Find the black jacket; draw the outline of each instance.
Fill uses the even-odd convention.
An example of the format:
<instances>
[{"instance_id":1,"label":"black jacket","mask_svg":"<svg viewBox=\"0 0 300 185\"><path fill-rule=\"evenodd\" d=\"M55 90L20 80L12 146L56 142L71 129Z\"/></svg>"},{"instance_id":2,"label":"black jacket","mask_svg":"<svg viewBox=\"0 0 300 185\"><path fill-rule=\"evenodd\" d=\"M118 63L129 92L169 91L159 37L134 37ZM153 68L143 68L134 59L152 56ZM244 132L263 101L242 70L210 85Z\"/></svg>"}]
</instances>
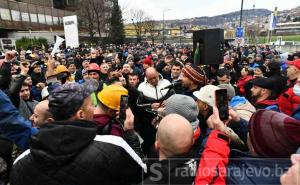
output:
<instances>
[{"instance_id":1,"label":"black jacket","mask_svg":"<svg viewBox=\"0 0 300 185\"><path fill-rule=\"evenodd\" d=\"M32 137L30 145L30 153L27 149L28 154L22 154L16 161L13 167L10 179L11 185L61 185L63 184L68 185L117 184L130 184L140 182L143 176L143 171L146 167L142 161L122 138L110 135L104 136L96 136L96 128L94 122L84 121L70 121L56 122L44 125L36 136Z\"/></svg>"}]
</instances>

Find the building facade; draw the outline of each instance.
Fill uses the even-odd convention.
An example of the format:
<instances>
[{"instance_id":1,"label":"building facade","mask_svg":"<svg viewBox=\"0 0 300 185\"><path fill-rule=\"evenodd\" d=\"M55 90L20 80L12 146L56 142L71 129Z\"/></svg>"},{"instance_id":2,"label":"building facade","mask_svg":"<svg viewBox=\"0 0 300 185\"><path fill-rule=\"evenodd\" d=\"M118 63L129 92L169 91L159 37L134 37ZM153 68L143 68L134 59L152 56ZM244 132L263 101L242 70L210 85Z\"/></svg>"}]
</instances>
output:
<instances>
[{"instance_id":1,"label":"building facade","mask_svg":"<svg viewBox=\"0 0 300 185\"><path fill-rule=\"evenodd\" d=\"M29 37L39 37L39 36L47 38L49 43L53 43L55 35L64 36L63 17L66 16L76 15L76 8L79 2L85 0L0 0L0 38L13 38L18 39L24 36ZM85 36L87 34L83 28L82 30L79 24L79 29L80 35ZM104 0L104 3L111 6L112 4L112 0Z\"/></svg>"}]
</instances>

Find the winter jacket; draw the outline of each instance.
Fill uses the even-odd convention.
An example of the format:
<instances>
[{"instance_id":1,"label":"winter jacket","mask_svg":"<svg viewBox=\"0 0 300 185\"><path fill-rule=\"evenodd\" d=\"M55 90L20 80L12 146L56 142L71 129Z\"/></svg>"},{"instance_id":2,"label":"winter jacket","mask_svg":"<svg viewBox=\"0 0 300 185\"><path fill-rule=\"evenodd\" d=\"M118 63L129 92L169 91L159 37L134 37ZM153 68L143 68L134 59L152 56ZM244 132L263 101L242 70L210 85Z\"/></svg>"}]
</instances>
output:
<instances>
[{"instance_id":1,"label":"winter jacket","mask_svg":"<svg viewBox=\"0 0 300 185\"><path fill-rule=\"evenodd\" d=\"M223 184L225 185L226 175L226 167L228 163L228 158L230 150L229 145L229 138L223 133L216 130L212 130L207 140L204 150L200 159L200 163L197 170L195 181L195 185L218 184L218 185Z\"/></svg>"},{"instance_id":2,"label":"winter jacket","mask_svg":"<svg viewBox=\"0 0 300 185\"><path fill-rule=\"evenodd\" d=\"M226 184L248 184L246 185L254 184L268 184L272 185L276 184L280 184L280 177L283 173L287 171L290 166L290 159L268 159L256 157L250 155L236 150L232 150L230 155L230 159L227 168L227 175Z\"/></svg>"},{"instance_id":3,"label":"winter jacket","mask_svg":"<svg viewBox=\"0 0 300 185\"><path fill-rule=\"evenodd\" d=\"M140 143L139 139L134 130L130 130L124 131L120 122L116 120L111 118L107 115L101 114L96 114L93 119L97 124L97 134L102 135L112 135L122 137L137 154L142 158L144 157L143 154Z\"/></svg>"},{"instance_id":4,"label":"winter jacket","mask_svg":"<svg viewBox=\"0 0 300 185\"><path fill-rule=\"evenodd\" d=\"M237 86L239 89L241 95L245 96L245 91L244 87L247 82L252 79L253 79L253 77L249 75L250 76L242 77L237 81Z\"/></svg>"},{"instance_id":5,"label":"winter jacket","mask_svg":"<svg viewBox=\"0 0 300 185\"><path fill-rule=\"evenodd\" d=\"M277 102L276 100L272 100L266 99L267 100L258 101L260 102L255 102L254 107L257 109L265 109L269 110L278 111L278 107Z\"/></svg>"},{"instance_id":6,"label":"winter jacket","mask_svg":"<svg viewBox=\"0 0 300 185\"><path fill-rule=\"evenodd\" d=\"M145 165L137 155L122 138L110 135L104 136L96 135L97 128L93 122L82 120L71 121L53 122L42 126L39 133L31 139L30 149L17 158L13 166L10 180L12 185L30 185L34 184L53 185L70 185L117 184L115 185L137 183L142 180L143 174L147 170Z\"/></svg>"},{"instance_id":7,"label":"winter jacket","mask_svg":"<svg viewBox=\"0 0 300 185\"><path fill-rule=\"evenodd\" d=\"M22 150L24 150L29 148L29 143L31 136L37 134L39 129L32 127L32 123L28 120L24 119L25 118L21 116L19 112L11 102L8 96L1 90L0 91L0 135L8 139L14 143Z\"/></svg>"},{"instance_id":8,"label":"winter jacket","mask_svg":"<svg viewBox=\"0 0 300 185\"><path fill-rule=\"evenodd\" d=\"M12 166L13 161L12 157L13 145L10 141L0 136L0 149L1 147L0 154L0 184L3 185L8 183L9 181L9 176L10 170Z\"/></svg>"},{"instance_id":9,"label":"winter jacket","mask_svg":"<svg viewBox=\"0 0 300 185\"><path fill-rule=\"evenodd\" d=\"M287 91L283 92L278 98L277 101L280 111L288 115L292 115L292 114L300 104L300 96L295 95L293 91L293 87L290 87Z\"/></svg>"},{"instance_id":10,"label":"winter jacket","mask_svg":"<svg viewBox=\"0 0 300 185\"><path fill-rule=\"evenodd\" d=\"M232 98L229 104L237 113L241 118L247 121L249 121L253 113L257 111L256 110L255 107L244 97L236 96Z\"/></svg>"},{"instance_id":11,"label":"winter jacket","mask_svg":"<svg viewBox=\"0 0 300 185\"><path fill-rule=\"evenodd\" d=\"M158 86L152 86L151 84L147 82L147 80L142 83L138 86L138 91L142 93L143 95L143 100L139 99L139 104L147 103L151 103L158 102L164 98L166 99L170 96L174 94L174 91L171 90L169 93L168 92L169 89L161 90L163 88L171 84L168 80L163 79L161 75L157 85ZM168 96L166 97L165 97L166 95ZM168 93L168 95L167 94Z\"/></svg>"},{"instance_id":12,"label":"winter jacket","mask_svg":"<svg viewBox=\"0 0 300 185\"><path fill-rule=\"evenodd\" d=\"M29 119L30 117L34 112L35 107L38 103L38 102L34 100L32 101L30 100L26 101L20 98L19 113L20 111L21 117L22 115L25 119Z\"/></svg>"},{"instance_id":13,"label":"winter jacket","mask_svg":"<svg viewBox=\"0 0 300 185\"><path fill-rule=\"evenodd\" d=\"M298 106L298 108L292 113L291 117L293 117L295 119L300 120L300 106Z\"/></svg>"},{"instance_id":14,"label":"winter jacket","mask_svg":"<svg viewBox=\"0 0 300 185\"><path fill-rule=\"evenodd\" d=\"M97 124L100 132L101 132L104 127L109 124L111 125L110 132L111 133L107 133L103 134L104 135L113 135L121 137L123 137L124 133L123 129L120 124L121 123L117 123L116 120L112 119L107 115L101 114L95 114L93 118L93 119ZM98 132L98 134L102 135L101 133ZM101 128L101 131L100 130Z\"/></svg>"}]
</instances>

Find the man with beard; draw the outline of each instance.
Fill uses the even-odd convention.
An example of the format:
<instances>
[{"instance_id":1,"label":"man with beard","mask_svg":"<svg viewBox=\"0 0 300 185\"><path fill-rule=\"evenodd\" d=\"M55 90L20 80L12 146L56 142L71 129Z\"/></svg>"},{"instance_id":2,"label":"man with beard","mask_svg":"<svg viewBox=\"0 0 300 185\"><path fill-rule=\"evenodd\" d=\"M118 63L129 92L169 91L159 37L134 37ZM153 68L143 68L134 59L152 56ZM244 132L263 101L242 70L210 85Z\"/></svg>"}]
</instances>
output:
<instances>
[{"instance_id":1,"label":"man with beard","mask_svg":"<svg viewBox=\"0 0 300 185\"><path fill-rule=\"evenodd\" d=\"M199 67L195 65L189 66L191 65L186 65L182 70L182 71L181 75L179 79L182 80L182 85L184 88L182 95L183 94L192 97L193 97L193 92L200 89L200 88L206 84L206 76L204 70Z\"/></svg>"},{"instance_id":2,"label":"man with beard","mask_svg":"<svg viewBox=\"0 0 300 185\"><path fill-rule=\"evenodd\" d=\"M269 109L274 110L276 111L278 109L276 100L276 97L274 93L274 85L276 82L271 78L257 78L249 82L252 84L251 92L251 96L253 99L252 103L256 109ZM272 108L271 107L275 106L274 109Z\"/></svg>"}]
</instances>

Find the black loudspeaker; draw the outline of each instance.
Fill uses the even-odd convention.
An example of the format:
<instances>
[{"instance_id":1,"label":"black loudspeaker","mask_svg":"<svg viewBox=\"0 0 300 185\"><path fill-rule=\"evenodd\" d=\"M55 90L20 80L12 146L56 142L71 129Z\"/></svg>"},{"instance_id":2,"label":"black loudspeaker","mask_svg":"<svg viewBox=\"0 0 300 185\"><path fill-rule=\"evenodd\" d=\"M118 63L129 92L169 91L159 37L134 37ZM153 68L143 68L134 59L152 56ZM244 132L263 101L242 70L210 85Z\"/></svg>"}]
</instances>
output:
<instances>
[{"instance_id":1,"label":"black loudspeaker","mask_svg":"<svg viewBox=\"0 0 300 185\"><path fill-rule=\"evenodd\" d=\"M224 44L224 30L222 29L209 29L205 30L193 31L193 41L194 54L195 55L196 48L198 43L199 45L199 49L200 57L194 57L194 64L199 65L220 64L224 63L223 62Z\"/></svg>"}]
</instances>

